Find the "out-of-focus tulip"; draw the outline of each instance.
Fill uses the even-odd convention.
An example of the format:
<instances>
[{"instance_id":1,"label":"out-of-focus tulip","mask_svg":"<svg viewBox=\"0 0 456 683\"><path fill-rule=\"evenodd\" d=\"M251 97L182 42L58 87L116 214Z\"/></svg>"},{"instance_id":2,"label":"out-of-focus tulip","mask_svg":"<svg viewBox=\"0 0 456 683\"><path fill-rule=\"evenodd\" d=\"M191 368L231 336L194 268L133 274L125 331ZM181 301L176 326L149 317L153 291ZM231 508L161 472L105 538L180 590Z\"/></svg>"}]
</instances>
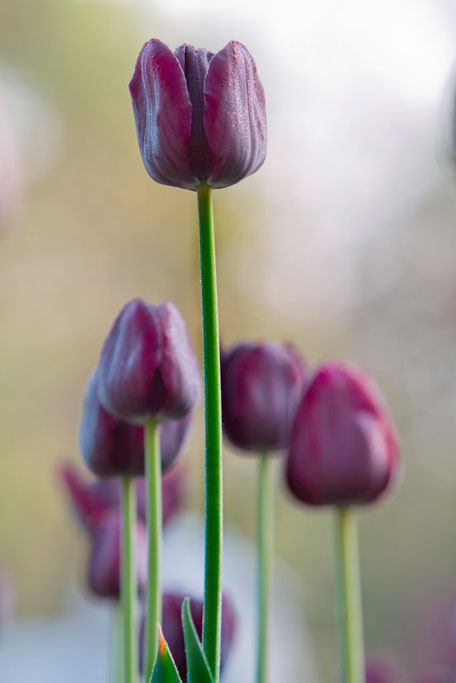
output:
<instances>
[{"instance_id":1,"label":"out-of-focus tulip","mask_svg":"<svg viewBox=\"0 0 456 683\"><path fill-rule=\"evenodd\" d=\"M299 500L312 505L364 503L373 502L390 487L397 475L399 466L399 451L393 426L379 391L368 377L356 368L335 362L327 362L319 368L303 396L296 415L292 431L286 469L287 479L290 490Z\"/></svg>"},{"instance_id":2,"label":"out-of-focus tulip","mask_svg":"<svg viewBox=\"0 0 456 683\"><path fill-rule=\"evenodd\" d=\"M239 42L231 41L219 52L214 54L204 49L186 45L179 46L174 53L158 39L152 39L144 45L138 57L130 87L140 150L146 169L152 178L160 183L183 188L194 189L203 182L218 189L234 184L258 170L265 160L267 144L265 96L254 61L247 49Z\"/></svg>"},{"instance_id":3,"label":"out-of-focus tulip","mask_svg":"<svg viewBox=\"0 0 456 683\"><path fill-rule=\"evenodd\" d=\"M166 592L163 594L162 627L164 636L177 668L183 680L186 680L187 669L186 664L185 648L181 617L182 611L182 605L187 595L183 593ZM232 604L227 596L223 594L222 607L221 656L221 674L234 640L236 629L236 615ZM203 601L191 597L190 606L192 616L197 633L202 639L203 613ZM142 655L144 623L140 630L140 657L142 669Z\"/></svg>"},{"instance_id":4,"label":"out-of-focus tulip","mask_svg":"<svg viewBox=\"0 0 456 683\"><path fill-rule=\"evenodd\" d=\"M427 604L418 619L413 621L418 624L417 643L418 659L420 664L428 666L437 665L456 672L456 593L449 591L432 597L432 602Z\"/></svg>"},{"instance_id":5,"label":"out-of-focus tulip","mask_svg":"<svg viewBox=\"0 0 456 683\"><path fill-rule=\"evenodd\" d=\"M91 592L98 596L116 598L120 598L121 572L121 545L122 523L120 512L116 510L110 510L105 513L96 526L92 534L88 566L88 584ZM144 594L147 580L147 539L146 530L143 523L138 520L136 524L136 564L138 591Z\"/></svg>"},{"instance_id":6,"label":"out-of-focus tulip","mask_svg":"<svg viewBox=\"0 0 456 683\"><path fill-rule=\"evenodd\" d=\"M391 660L383 658L374 658L369 660L366 666L366 677L365 679L366 683L399 683L400 680L397 668Z\"/></svg>"},{"instance_id":7,"label":"out-of-focus tulip","mask_svg":"<svg viewBox=\"0 0 456 683\"><path fill-rule=\"evenodd\" d=\"M80 429L80 447L85 462L91 471L98 476L105 477L126 475L135 476L143 476L145 471L144 456L144 430L142 425L135 425L114 417L105 410L98 400L98 372L95 372L90 379L85 399ZM160 439L162 471L166 471L174 464L186 441L193 416L189 413L183 417L160 425Z\"/></svg>"},{"instance_id":8,"label":"out-of-focus tulip","mask_svg":"<svg viewBox=\"0 0 456 683\"><path fill-rule=\"evenodd\" d=\"M128 422L143 423L150 417L165 421L184 417L196 407L201 395L201 379L198 365L185 323L180 313L172 303L165 302L157 306L150 305L140 299L134 299L123 308L113 325L103 348L97 372L98 399L108 413Z\"/></svg>"},{"instance_id":9,"label":"out-of-focus tulip","mask_svg":"<svg viewBox=\"0 0 456 683\"><path fill-rule=\"evenodd\" d=\"M228 352L221 351L222 415L224 432L230 441L240 449L248 451L272 451L287 448L292 423L306 380L306 369L301 358L292 347L269 342L260 344L242 343L237 345Z\"/></svg>"},{"instance_id":10,"label":"out-of-focus tulip","mask_svg":"<svg viewBox=\"0 0 456 683\"><path fill-rule=\"evenodd\" d=\"M119 479L113 478L98 480L87 482L71 464L66 464L60 468L60 475L77 516L84 527L89 533L93 533L100 520L107 511L120 508L121 486ZM182 478L180 470L173 468L162 477L162 489L163 523L164 527L173 518L180 508L183 496ZM146 516L146 504L145 481L142 477L136 479L137 510L140 519L145 522Z\"/></svg>"}]
</instances>

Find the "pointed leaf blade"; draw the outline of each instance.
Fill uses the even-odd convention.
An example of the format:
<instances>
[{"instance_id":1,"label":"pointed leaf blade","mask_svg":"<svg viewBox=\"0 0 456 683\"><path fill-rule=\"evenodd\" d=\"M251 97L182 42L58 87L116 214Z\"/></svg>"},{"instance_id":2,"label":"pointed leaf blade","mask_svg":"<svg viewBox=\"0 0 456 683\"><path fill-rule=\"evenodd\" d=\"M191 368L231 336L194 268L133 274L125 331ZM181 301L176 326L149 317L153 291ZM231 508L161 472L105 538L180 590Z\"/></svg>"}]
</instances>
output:
<instances>
[{"instance_id":1,"label":"pointed leaf blade","mask_svg":"<svg viewBox=\"0 0 456 683\"><path fill-rule=\"evenodd\" d=\"M158 649L151 678L149 683L182 683L171 653L165 640L160 626L158 626Z\"/></svg>"},{"instance_id":2,"label":"pointed leaf blade","mask_svg":"<svg viewBox=\"0 0 456 683\"><path fill-rule=\"evenodd\" d=\"M187 683L214 683L214 680L202 648L193 620L190 609L190 601L187 597L183 603L182 612L182 622L184 634L185 646L187 665Z\"/></svg>"}]
</instances>

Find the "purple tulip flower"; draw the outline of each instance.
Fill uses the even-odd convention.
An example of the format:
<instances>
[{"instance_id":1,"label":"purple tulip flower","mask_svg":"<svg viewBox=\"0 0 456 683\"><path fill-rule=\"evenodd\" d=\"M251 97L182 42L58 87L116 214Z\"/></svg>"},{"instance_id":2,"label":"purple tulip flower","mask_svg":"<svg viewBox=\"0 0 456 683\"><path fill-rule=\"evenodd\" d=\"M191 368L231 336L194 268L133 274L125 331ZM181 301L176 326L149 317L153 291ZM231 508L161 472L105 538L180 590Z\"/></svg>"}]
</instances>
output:
<instances>
[{"instance_id":1,"label":"purple tulip flower","mask_svg":"<svg viewBox=\"0 0 456 683\"><path fill-rule=\"evenodd\" d=\"M152 178L160 183L183 188L195 189L203 182L217 189L232 185L258 170L265 160L267 143L265 99L254 61L247 49L239 42L231 41L219 52L214 54L204 49L186 45L179 46L174 53L158 39L151 39L144 45L138 57L130 87L140 150L146 169Z\"/></svg>"},{"instance_id":2,"label":"purple tulip flower","mask_svg":"<svg viewBox=\"0 0 456 683\"><path fill-rule=\"evenodd\" d=\"M259 344L240 343L227 353L222 351L221 357L222 411L224 432L230 441L239 448L246 451L272 451L287 448L293 419L306 381L306 369L302 359L292 347L268 342Z\"/></svg>"},{"instance_id":3,"label":"purple tulip flower","mask_svg":"<svg viewBox=\"0 0 456 683\"><path fill-rule=\"evenodd\" d=\"M80 447L85 462L91 471L98 476L105 477L126 475L135 476L143 476L145 472L144 447L144 430L142 425L136 425L114 417L103 408L98 399L98 372L95 372L90 379L85 400L80 428ZM189 413L182 418L169 421L159 426L160 432L161 462L163 472L165 472L175 463L185 444L190 430L192 415Z\"/></svg>"},{"instance_id":4,"label":"purple tulip flower","mask_svg":"<svg viewBox=\"0 0 456 683\"><path fill-rule=\"evenodd\" d=\"M160 421L176 420L189 414L199 403L201 392L201 382L199 369L184 320L175 306L168 301L154 307L139 299L134 299L123 308L113 325L103 348L97 372L98 400L106 411L119 419L135 423L143 423L152 416Z\"/></svg>"},{"instance_id":5,"label":"purple tulip flower","mask_svg":"<svg viewBox=\"0 0 456 683\"><path fill-rule=\"evenodd\" d=\"M92 593L101 597L119 598L121 583L121 547L122 523L120 510L110 510L105 513L96 526L92 534L88 566L88 584ZM145 591L147 580L147 536L145 526L141 521L137 519L136 528L136 565L138 590L142 595Z\"/></svg>"},{"instance_id":6,"label":"purple tulip flower","mask_svg":"<svg viewBox=\"0 0 456 683\"><path fill-rule=\"evenodd\" d=\"M118 477L87 482L71 464L66 464L60 468L60 476L78 518L82 525L88 533L92 534L103 516L109 510L114 510L120 508L121 490L121 485ZM183 496L181 473L179 469L173 468L162 477L163 526L165 527L180 509ZM143 477L135 479L138 517L145 523L146 515L146 502L145 481Z\"/></svg>"},{"instance_id":7,"label":"purple tulip flower","mask_svg":"<svg viewBox=\"0 0 456 683\"><path fill-rule=\"evenodd\" d=\"M358 369L335 362L327 362L319 368L302 398L293 425L286 468L287 479L290 490L302 502L312 505L335 505L373 502L390 487L398 474L399 464L399 452L395 432L383 401L377 389L369 378Z\"/></svg>"},{"instance_id":8,"label":"purple tulip flower","mask_svg":"<svg viewBox=\"0 0 456 683\"><path fill-rule=\"evenodd\" d=\"M162 609L162 631L182 680L186 680L187 671L184 639L181 616L183 603L187 595L183 593L165 592L163 596ZM227 596L223 594L222 605L221 652L220 668L222 673L235 637L236 627L236 615L232 604ZM203 616L203 601L191 597L190 606L191 612L195 627L200 639L202 638ZM140 630L140 664L142 670L142 654L144 627L144 622Z\"/></svg>"}]
</instances>

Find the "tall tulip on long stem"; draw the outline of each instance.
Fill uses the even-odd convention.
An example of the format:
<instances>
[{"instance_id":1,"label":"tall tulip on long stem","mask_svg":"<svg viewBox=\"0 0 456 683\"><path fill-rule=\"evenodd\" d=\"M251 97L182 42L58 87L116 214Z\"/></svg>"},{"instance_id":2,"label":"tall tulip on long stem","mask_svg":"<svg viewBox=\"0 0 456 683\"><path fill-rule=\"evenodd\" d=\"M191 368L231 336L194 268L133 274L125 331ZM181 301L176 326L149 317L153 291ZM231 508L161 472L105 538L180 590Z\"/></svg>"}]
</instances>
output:
<instances>
[{"instance_id":1,"label":"tall tulip on long stem","mask_svg":"<svg viewBox=\"0 0 456 683\"><path fill-rule=\"evenodd\" d=\"M219 680L222 566L222 529L223 517L219 339L214 232L210 189L230 186L256 171L263 163L266 153L266 117L264 93L252 57L242 44L232 41L216 54L188 45L179 46L174 53L158 39L152 39L144 45L139 55L130 85L139 145L144 164L151 177L159 183L197 191L199 213L202 309L206 431L206 503L205 580L203 646L215 683Z\"/></svg>"},{"instance_id":2,"label":"tall tulip on long stem","mask_svg":"<svg viewBox=\"0 0 456 683\"><path fill-rule=\"evenodd\" d=\"M274 506L273 453L287 449L293 419L306 379L307 372L303 361L294 349L288 345L283 346L272 342L253 344L245 342L228 351L222 350L222 400L225 435L235 446L258 457L257 530L257 664L256 683L265 683L268 677L267 662L269 613L274 547Z\"/></svg>"},{"instance_id":3,"label":"tall tulip on long stem","mask_svg":"<svg viewBox=\"0 0 456 683\"><path fill-rule=\"evenodd\" d=\"M341 648L341 666L344 683L364 683L365 672L358 548L356 522L352 505L373 503L387 492L399 473L399 451L394 428L381 395L369 377L355 367L335 362L326 362L317 371L302 398L293 424L286 471L289 488L298 500L310 505L331 505L336 507L336 582L338 598L338 623Z\"/></svg>"}]
</instances>

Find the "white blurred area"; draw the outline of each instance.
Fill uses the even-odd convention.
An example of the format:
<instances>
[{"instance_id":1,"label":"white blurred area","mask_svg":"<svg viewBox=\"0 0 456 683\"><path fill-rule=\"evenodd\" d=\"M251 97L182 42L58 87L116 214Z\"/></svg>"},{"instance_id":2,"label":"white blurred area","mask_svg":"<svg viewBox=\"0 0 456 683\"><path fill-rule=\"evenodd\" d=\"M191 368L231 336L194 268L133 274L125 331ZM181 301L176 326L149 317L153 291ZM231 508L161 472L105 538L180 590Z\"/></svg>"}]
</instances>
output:
<instances>
[{"instance_id":1,"label":"white blurred area","mask_svg":"<svg viewBox=\"0 0 456 683\"><path fill-rule=\"evenodd\" d=\"M57 617L35 618L11 623L0 635L0 669L4 683L23 683L31 679L35 683L62 683L62 671L65 683L108 683L115 680L110 671L109 652L112 614L106 600L87 602L74 587L70 594L67 609ZM292 681L299 670L301 683L318 683L307 629L303 614L303 598L298 577L281 562L277 562L274 586L270 638L275 645L270 652L270 669L271 681ZM253 545L228 528L225 533L224 590L230 597L237 615L237 629L233 648L227 661L222 679L224 683L248 683L254 679L255 663L255 575L255 555ZM201 518L194 514L184 514L172 521L165 534L163 565L163 582L165 590L174 590L198 597L202 597L204 568L203 561L204 536Z\"/></svg>"}]
</instances>

